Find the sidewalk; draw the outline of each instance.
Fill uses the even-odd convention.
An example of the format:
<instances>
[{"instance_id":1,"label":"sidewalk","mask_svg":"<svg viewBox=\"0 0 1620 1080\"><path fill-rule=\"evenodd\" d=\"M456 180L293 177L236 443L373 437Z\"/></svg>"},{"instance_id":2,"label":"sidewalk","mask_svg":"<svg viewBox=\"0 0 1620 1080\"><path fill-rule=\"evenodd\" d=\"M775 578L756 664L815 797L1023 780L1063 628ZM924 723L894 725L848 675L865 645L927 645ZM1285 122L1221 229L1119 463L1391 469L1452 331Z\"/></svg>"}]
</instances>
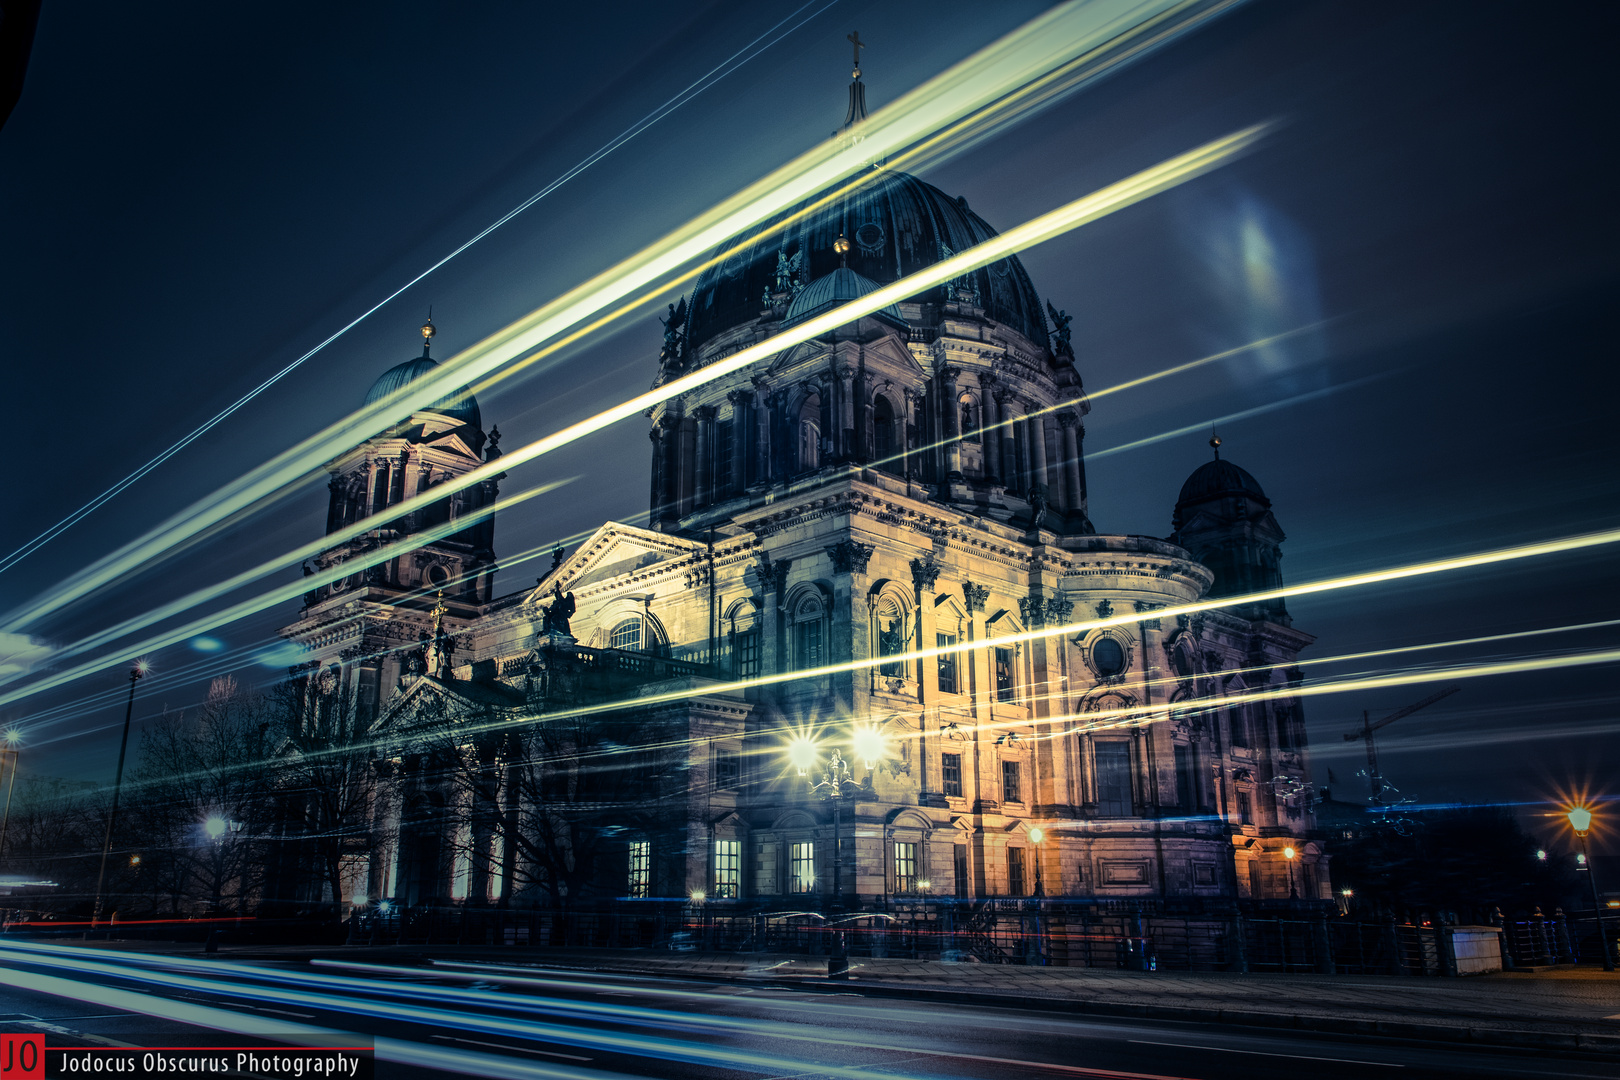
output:
<instances>
[{"instance_id":1,"label":"sidewalk","mask_svg":"<svg viewBox=\"0 0 1620 1080\"><path fill-rule=\"evenodd\" d=\"M803 990L825 990L1130 1018L1259 1026L1374 1037L1620 1055L1620 976L1589 968L1451 978L1162 972L1142 973L1100 968L1027 967L851 957L850 982L827 980L825 959L790 955L475 946L227 947L220 948L218 959L291 961L317 958L374 963L407 963L448 960L611 974L775 984ZM200 955L201 946L166 943L116 942L76 945L178 955Z\"/></svg>"}]
</instances>

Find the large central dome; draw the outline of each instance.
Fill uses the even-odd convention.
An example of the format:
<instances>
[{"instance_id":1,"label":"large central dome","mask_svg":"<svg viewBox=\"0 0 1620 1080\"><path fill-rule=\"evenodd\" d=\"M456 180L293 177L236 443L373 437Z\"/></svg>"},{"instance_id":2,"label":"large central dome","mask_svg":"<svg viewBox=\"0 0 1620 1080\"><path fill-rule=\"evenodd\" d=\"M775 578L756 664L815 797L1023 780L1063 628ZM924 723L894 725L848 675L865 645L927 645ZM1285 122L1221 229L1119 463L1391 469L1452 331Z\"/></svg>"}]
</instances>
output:
<instances>
[{"instance_id":1,"label":"large central dome","mask_svg":"<svg viewBox=\"0 0 1620 1080\"><path fill-rule=\"evenodd\" d=\"M841 233L849 239L848 268L882 286L998 235L984 220L967 208L967 202L903 172L889 172L807 214L804 208L820 202L820 195L740 237L738 250L700 275L692 299L687 340L694 349L720 334L759 318L767 291L775 286L779 255L802 254L797 279L803 285L834 272L841 264L833 245ZM1039 346L1048 346L1047 324L1035 289L1017 257L1009 257L968 275L982 302L986 316L1017 331ZM920 302L943 302L944 287L937 287L912 298ZM784 219L793 222L780 232L770 233L770 226Z\"/></svg>"}]
</instances>

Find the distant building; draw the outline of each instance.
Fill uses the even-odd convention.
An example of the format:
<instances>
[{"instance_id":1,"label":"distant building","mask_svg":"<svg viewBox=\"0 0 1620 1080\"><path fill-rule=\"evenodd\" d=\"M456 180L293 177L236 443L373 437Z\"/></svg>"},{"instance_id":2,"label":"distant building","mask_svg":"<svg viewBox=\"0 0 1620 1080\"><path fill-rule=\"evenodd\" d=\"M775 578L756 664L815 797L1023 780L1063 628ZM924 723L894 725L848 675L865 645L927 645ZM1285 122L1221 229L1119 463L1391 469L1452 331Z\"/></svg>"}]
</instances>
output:
<instances>
[{"instance_id":1,"label":"distant building","mask_svg":"<svg viewBox=\"0 0 1620 1080\"><path fill-rule=\"evenodd\" d=\"M355 891L400 901L530 902L703 894L711 904L824 902L840 876L846 905L876 906L905 896L1328 899L1327 858L1313 833L1297 656L1314 639L1294 628L1282 600L1236 600L1279 585L1282 531L1256 478L1217 453L1182 483L1167 538L1098 533L1089 512L1084 454L1086 399L1064 316L1044 304L1017 257L1004 259L659 405L651 414L650 527L606 523L530 589L496 596L494 522L488 519L310 594L286 636L309 651L299 676L348 687L375 732L399 740L368 866L355 865ZM657 378L675 378L996 234L968 205L911 175L889 171L853 193L828 194L719 252L667 328ZM331 463L330 533L499 456L470 393L434 405ZM497 498L493 480L324 553L318 567L459 518ZM843 867L835 876L833 815L788 758L795 736L819 743L812 780L837 749L856 783L841 815ZM410 739L432 716L463 724L483 785L449 780L445 760ZM573 741L551 745L552 778L523 789L509 770L546 757L533 740L565 729ZM1015 640L1027 632L1127 612L1123 625ZM384 373L373 398L432 367L425 353ZM1171 618L1156 612L1207 596L1235 598L1232 607ZM965 643L971 650L917 660L902 654ZM537 842L572 851L547 870ZM729 685L794 671L791 681Z\"/></svg>"}]
</instances>

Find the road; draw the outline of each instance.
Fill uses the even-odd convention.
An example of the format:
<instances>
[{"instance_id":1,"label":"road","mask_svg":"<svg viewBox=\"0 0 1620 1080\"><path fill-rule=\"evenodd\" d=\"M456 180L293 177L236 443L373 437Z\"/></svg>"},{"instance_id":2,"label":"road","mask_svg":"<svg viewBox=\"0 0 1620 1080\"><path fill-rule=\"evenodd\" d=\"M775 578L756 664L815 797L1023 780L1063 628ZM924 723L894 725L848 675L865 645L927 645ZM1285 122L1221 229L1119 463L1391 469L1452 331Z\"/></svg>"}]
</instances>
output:
<instances>
[{"instance_id":1,"label":"road","mask_svg":"<svg viewBox=\"0 0 1620 1080\"><path fill-rule=\"evenodd\" d=\"M10 942L0 945L0 1031L42 1031L51 1045L188 1046L222 1031L307 1045L352 1045L352 1035L377 1047L377 1077L405 1080L457 1074L530 1080L611 1080L622 1077L827 1080L1109 1078L1206 1080L1395 1077L1613 1077L1615 1062L1560 1059L1543 1052L1455 1049L1206 1025L1076 1018L1056 1012L863 997L859 992L585 974L527 966L443 961L416 967L343 962L247 963L197 957L169 957Z\"/></svg>"}]
</instances>

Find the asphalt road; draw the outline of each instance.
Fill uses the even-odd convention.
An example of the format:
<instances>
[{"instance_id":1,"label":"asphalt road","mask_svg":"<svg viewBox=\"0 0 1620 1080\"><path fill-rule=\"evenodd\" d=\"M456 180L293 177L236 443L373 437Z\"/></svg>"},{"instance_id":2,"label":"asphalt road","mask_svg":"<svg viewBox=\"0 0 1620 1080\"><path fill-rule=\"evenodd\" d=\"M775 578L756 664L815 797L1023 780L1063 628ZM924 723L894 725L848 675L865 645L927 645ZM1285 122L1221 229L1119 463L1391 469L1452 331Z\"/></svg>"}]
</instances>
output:
<instances>
[{"instance_id":1,"label":"asphalt road","mask_svg":"<svg viewBox=\"0 0 1620 1080\"><path fill-rule=\"evenodd\" d=\"M862 997L858 992L593 975L528 967L442 962L423 968L340 963L245 963L0 943L0 1032L43 1032L51 1045L183 1046L228 1033L308 1045L353 1045L352 1035L377 1046L377 1077L406 1080L457 1074L530 1080L602 1080L619 1077L893 1080L900 1078L1193 1078L1197 1080L1398 1077L1613 1077L1615 1062L1557 1058L1543 1051L1469 1050L1190 1024L1072 1018L1053 1012Z\"/></svg>"}]
</instances>

